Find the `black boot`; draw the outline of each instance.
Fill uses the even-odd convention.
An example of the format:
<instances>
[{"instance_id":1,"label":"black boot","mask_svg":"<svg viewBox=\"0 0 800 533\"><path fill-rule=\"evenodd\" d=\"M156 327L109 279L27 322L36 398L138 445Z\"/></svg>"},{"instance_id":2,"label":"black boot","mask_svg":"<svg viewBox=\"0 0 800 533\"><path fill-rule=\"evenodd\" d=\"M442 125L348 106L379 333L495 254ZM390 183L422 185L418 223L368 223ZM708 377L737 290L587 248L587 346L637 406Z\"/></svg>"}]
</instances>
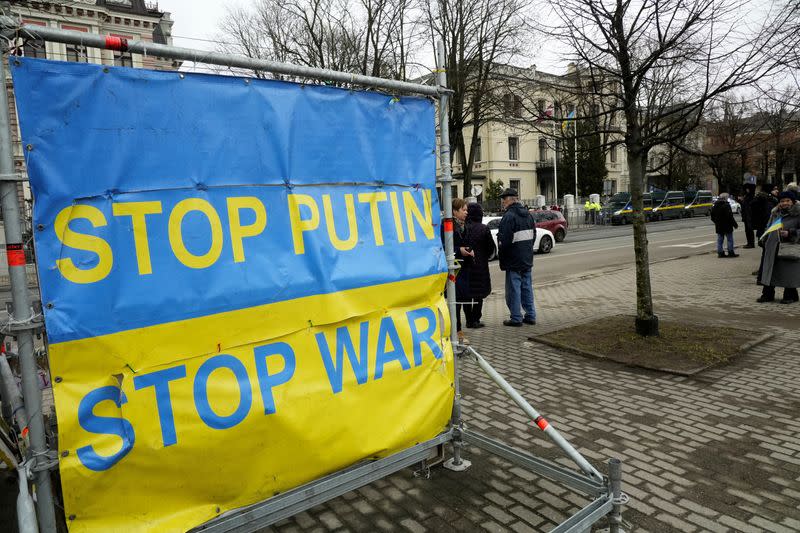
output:
<instances>
[{"instance_id":1,"label":"black boot","mask_svg":"<svg viewBox=\"0 0 800 533\"><path fill-rule=\"evenodd\" d=\"M725 252L718 252L718 258L725 258L726 256Z\"/></svg>"},{"instance_id":2,"label":"black boot","mask_svg":"<svg viewBox=\"0 0 800 533\"><path fill-rule=\"evenodd\" d=\"M773 302L775 297L775 287L769 286L763 286L762 291L762 295L756 301L759 303Z\"/></svg>"},{"instance_id":3,"label":"black boot","mask_svg":"<svg viewBox=\"0 0 800 533\"><path fill-rule=\"evenodd\" d=\"M798 301L798 292L796 288L785 288L784 290L783 297L780 303L785 304L789 304L794 303Z\"/></svg>"}]
</instances>

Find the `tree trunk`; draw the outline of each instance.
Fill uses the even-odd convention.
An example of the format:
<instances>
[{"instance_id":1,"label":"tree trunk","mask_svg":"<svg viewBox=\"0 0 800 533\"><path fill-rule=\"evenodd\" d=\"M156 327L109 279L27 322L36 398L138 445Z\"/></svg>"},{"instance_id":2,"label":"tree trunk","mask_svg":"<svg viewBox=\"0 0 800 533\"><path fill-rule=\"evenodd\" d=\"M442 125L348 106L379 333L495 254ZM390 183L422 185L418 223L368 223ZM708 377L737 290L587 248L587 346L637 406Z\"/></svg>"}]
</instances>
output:
<instances>
[{"instance_id":1,"label":"tree trunk","mask_svg":"<svg viewBox=\"0 0 800 533\"><path fill-rule=\"evenodd\" d=\"M635 252L636 292L637 313L635 323L637 335L645 336L659 336L658 317L654 315L652 301L646 220L643 208L644 168L647 154L641 146L630 143L627 150L630 179L631 196L634 213L633 222L634 248ZM629 136L634 137L631 133L629 129Z\"/></svg>"}]
</instances>

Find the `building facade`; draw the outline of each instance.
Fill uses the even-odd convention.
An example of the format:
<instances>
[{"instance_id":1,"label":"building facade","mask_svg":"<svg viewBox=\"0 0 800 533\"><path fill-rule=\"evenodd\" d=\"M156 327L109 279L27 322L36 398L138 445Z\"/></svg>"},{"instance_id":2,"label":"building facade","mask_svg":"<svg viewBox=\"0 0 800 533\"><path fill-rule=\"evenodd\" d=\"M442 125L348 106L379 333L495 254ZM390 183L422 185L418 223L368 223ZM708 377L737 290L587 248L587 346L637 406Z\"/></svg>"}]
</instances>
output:
<instances>
[{"instance_id":1,"label":"building facade","mask_svg":"<svg viewBox=\"0 0 800 533\"><path fill-rule=\"evenodd\" d=\"M542 195L548 204L563 203L564 194L575 194L575 170L573 166L566 168L561 160L564 149L570 150L575 144L574 123L566 118L575 112L581 121L582 106L574 104L574 91L558 90L573 83L570 72L562 76L537 71L535 66L528 69L507 66L500 69L499 80L493 90L502 94L498 99L496 118L480 126L472 171L472 188L464 191L463 170L458 153L454 157L452 169L454 179L453 194L458 197L475 197L480 201L485 199L484 193L491 182L502 182L503 186L517 189L522 199L533 206ZM603 148L608 173L601 190L591 192L610 195L630 189L624 145L621 144L623 127L612 118L602 128L607 142ZM473 127L468 125L464 130L468 156ZM556 185L556 176L559 171L563 174L558 177L558 191ZM561 163L556 169L556 156Z\"/></svg>"},{"instance_id":2,"label":"building facade","mask_svg":"<svg viewBox=\"0 0 800 533\"><path fill-rule=\"evenodd\" d=\"M38 26L120 37L132 42L138 41L171 45L173 23L170 14L159 10L158 2L141 0L73 0L51 1L13 0L0 3L6 13L23 23ZM135 54L76 45L46 42L21 34L15 40L9 53L22 56L48 59L160 70L175 70L180 67L180 63L150 55ZM9 102L15 166L16 173L25 173L24 151L21 145L10 73L5 80ZM24 207L26 218L30 220L31 198L29 188L20 184L19 191L21 203Z\"/></svg>"}]
</instances>

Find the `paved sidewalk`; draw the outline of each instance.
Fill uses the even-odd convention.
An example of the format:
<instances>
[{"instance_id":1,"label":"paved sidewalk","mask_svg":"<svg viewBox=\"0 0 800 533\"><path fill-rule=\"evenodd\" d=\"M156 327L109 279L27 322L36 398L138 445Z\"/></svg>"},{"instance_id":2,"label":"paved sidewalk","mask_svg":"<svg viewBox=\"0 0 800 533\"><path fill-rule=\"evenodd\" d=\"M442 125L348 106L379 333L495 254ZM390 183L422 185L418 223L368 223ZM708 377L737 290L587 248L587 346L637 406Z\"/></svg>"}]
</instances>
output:
<instances>
[{"instance_id":1,"label":"paved sidewalk","mask_svg":"<svg viewBox=\"0 0 800 533\"><path fill-rule=\"evenodd\" d=\"M664 262L651 267L657 315L713 325L725 325L775 333L775 337L725 366L687 378L588 359L528 341L526 336L605 316L635 312L633 267L536 288L538 326L516 329L500 325L506 313L501 293L492 295L485 304L487 328L468 331L473 345L589 459L603 471L608 457L623 459L623 488L632 498L623 515L631 531L754 531L791 532L800 530L800 305L755 304L759 291L750 273L758 262L757 250L741 250L742 258L719 260L713 253ZM279 531L546 531L587 502L586 498L470 446L464 453L474 464L466 473L454 473L437 467L429 480L415 478L406 470L285 521L273 528ZM465 366L463 405L468 427L494 435L522 449L570 465L512 403L473 365Z\"/></svg>"}]
</instances>

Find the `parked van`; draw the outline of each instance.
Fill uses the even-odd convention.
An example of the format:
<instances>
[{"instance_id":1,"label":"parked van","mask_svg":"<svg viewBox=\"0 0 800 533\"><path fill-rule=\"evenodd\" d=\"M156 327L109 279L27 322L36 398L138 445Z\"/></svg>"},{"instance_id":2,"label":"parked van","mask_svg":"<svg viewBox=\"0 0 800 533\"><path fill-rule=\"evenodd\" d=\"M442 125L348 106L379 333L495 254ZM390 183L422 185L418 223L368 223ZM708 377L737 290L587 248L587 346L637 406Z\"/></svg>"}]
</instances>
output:
<instances>
[{"instance_id":1,"label":"parked van","mask_svg":"<svg viewBox=\"0 0 800 533\"><path fill-rule=\"evenodd\" d=\"M649 220L658 221L668 219L683 218L685 209L685 196L683 191L670 191L666 193L652 193L652 209L649 214Z\"/></svg>"},{"instance_id":2,"label":"parked van","mask_svg":"<svg viewBox=\"0 0 800 533\"><path fill-rule=\"evenodd\" d=\"M711 191L705 190L701 190L697 191L687 191L685 194L685 199L684 216L688 217L699 216L708 216L713 206L712 195Z\"/></svg>"},{"instance_id":3,"label":"parked van","mask_svg":"<svg viewBox=\"0 0 800 533\"><path fill-rule=\"evenodd\" d=\"M633 223L633 214L631 194L627 192L621 192L612 196L604 207L604 215L610 218L612 225ZM648 221L648 214L652 211L653 200L651 193L643 193L643 210Z\"/></svg>"}]
</instances>

